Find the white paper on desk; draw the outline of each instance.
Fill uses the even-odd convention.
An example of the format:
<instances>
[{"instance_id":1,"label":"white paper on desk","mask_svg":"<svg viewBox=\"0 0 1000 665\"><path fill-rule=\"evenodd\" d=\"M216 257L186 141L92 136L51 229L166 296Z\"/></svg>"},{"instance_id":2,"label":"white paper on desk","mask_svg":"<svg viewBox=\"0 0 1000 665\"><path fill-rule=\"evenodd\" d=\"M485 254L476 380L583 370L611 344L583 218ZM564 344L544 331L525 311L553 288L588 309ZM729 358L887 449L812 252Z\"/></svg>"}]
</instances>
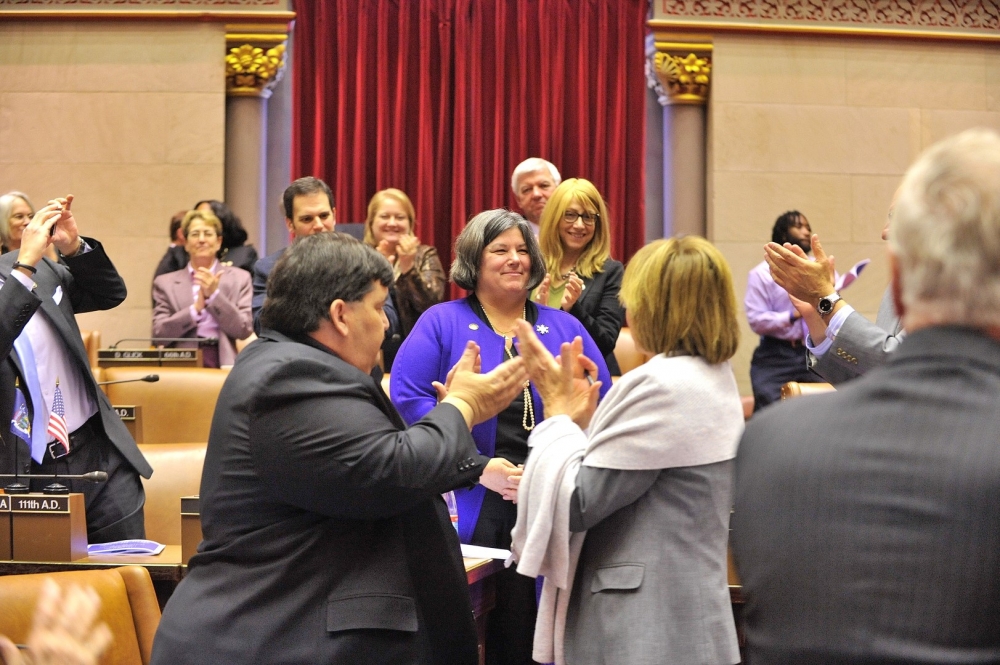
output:
<instances>
[{"instance_id":1,"label":"white paper on desk","mask_svg":"<svg viewBox=\"0 0 1000 665\"><path fill-rule=\"evenodd\" d=\"M88 545L88 555L158 555L165 549L165 545L151 540L137 540L127 540Z\"/></svg>"},{"instance_id":2,"label":"white paper on desk","mask_svg":"<svg viewBox=\"0 0 1000 665\"><path fill-rule=\"evenodd\" d=\"M463 557L469 558L488 559L498 559L505 560L512 555L509 550L464 544L462 544L461 549Z\"/></svg>"}]
</instances>

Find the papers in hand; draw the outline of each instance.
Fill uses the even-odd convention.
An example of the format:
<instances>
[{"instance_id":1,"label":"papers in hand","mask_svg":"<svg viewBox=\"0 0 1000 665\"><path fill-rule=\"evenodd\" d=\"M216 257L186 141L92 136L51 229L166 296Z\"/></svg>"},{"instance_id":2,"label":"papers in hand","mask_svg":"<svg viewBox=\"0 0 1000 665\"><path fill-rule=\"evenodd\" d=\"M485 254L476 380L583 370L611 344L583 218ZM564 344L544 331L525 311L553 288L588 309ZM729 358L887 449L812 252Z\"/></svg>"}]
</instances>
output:
<instances>
[{"instance_id":1,"label":"papers in hand","mask_svg":"<svg viewBox=\"0 0 1000 665\"><path fill-rule=\"evenodd\" d=\"M135 539L137 540L125 540L106 543L91 544L87 547L89 556L98 555L156 555L161 553L164 549L166 545L149 540Z\"/></svg>"},{"instance_id":2,"label":"papers in hand","mask_svg":"<svg viewBox=\"0 0 1000 665\"><path fill-rule=\"evenodd\" d=\"M864 259L853 266L847 273L840 275L835 286L835 290L838 292L852 284L860 275L866 266L870 263L870 259Z\"/></svg>"},{"instance_id":3,"label":"papers in hand","mask_svg":"<svg viewBox=\"0 0 1000 665\"><path fill-rule=\"evenodd\" d=\"M509 558L512 553L508 550L471 545L466 544L462 544L461 549L463 557L467 558L484 559L498 559L505 560Z\"/></svg>"}]
</instances>

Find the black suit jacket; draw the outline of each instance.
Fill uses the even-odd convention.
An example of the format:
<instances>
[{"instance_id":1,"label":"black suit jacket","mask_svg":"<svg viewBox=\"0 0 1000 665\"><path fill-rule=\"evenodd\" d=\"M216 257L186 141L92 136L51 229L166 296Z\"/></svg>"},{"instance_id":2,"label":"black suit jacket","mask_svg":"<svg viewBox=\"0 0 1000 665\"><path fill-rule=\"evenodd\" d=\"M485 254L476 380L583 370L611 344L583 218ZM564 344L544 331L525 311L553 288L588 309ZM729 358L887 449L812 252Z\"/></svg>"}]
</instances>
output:
<instances>
[{"instance_id":1,"label":"black suit jacket","mask_svg":"<svg viewBox=\"0 0 1000 665\"><path fill-rule=\"evenodd\" d=\"M77 257L63 257L64 265L43 258L36 266L38 272L32 277L37 287L31 292L10 274L13 264L17 259L17 252L10 252L0 257L0 275L4 280L0 295L0 351L6 360L0 364L0 414L12 414L15 378L21 373L20 360L13 348L14 341L34 313L39 310L53 325L84 378L89 397L97 404L106 436L141 475L148 478L152 471L125 426L93 379L87 355L74 314L113 308L122 302L127 294L124 282L98 241L88 238L87 242L94 249ZM19 445L18 459L22 472L30 462L30 451L26 445L11 434L8 426L0 428L4 444L0 462L5 470L13 469L14 445ZM63 294L58 305L53 297L57 287L61 287ZM25 388L25 399L31 400Z\"/></svg>"},{"instance_id":2,"label":"black suit jacket","mask_svg":"<svg viewBox=\"0 0 1000 665\"><path fill-rule=\"evenodd\" d=\"M940 327L911 333L884 365L830 393L783 402L756 414L749 422L738 451L732 543L746 601L744 617L751 663L1000 663L1000 368L1000 342L966 328Z\"/></svg>"},{"instance_id":3,"label":"black suit jacket","mask_svg":"<svg viewBox=\"0 0 1000 665\"><path fill-rule=\"evenodd\" d=\"M609 258L603 265L603 271L584 281L584 291L570 311L583 325L604 355L605 361L612 376L620 376L620 369L613 354L621 328L624 322L624 311L618 300L624 270L623 263Z\"/></svg>"},{"instance_id":4,"label":"black suit jacket","mask_svg":"<svg viewBox=\"0 0 1000 665\"><path fill-rule=\"evenodd\" d=\"M241 353L221 392L211 430L200 494L204 540L184 579L166 607L154 645L153 663L477 663L476 635L458 540L440 493L476 481L488 459L479 454L458 409L442 404L408 430L374 379L307 338L295 340L265 328L259 341Z\"/></svg>"}]
</instances>

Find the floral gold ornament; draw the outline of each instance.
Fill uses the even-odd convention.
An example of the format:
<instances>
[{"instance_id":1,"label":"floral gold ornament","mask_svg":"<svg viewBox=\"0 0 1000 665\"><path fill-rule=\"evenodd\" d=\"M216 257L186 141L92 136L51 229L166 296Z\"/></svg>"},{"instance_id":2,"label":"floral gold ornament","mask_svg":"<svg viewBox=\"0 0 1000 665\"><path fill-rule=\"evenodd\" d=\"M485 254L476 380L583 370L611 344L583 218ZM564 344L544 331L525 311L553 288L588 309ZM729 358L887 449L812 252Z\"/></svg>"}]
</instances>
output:
<instances>
[{"instance_id":1,"label":"floral gold ornament","mask_svg":"<svg viewBox=\"0 0 1000 665\"><path fill-rule=\"evenodd\" d=\"M667 88L671 103L678 104L706 104L710 84L711 70L711 60L708 56L700 57L692 52L685 56L674 55L658 51L654 57L654 67L661 81Z\"/></svg>"},{"instance_id":2,"label":"floral gold ornament","mask_svg":"<svg viewBox=\"0 0 1000 665\"><path fill-rule=\"evenodd\" d=\"M227 94L246 95L268 95L270 90L281 78L285 64L285 44L280 44L266 50L249 44L245 44L231 48L225 58L227 89Z\"/></svg>"}]
</instances>

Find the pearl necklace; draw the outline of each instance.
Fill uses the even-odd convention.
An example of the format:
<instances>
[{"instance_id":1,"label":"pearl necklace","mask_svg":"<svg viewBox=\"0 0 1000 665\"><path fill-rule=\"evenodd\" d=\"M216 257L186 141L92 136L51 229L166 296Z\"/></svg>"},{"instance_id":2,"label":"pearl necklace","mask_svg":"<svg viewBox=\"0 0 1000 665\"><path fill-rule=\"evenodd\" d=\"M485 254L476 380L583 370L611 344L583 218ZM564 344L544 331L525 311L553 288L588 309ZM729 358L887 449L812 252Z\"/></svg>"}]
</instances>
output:
<instances>
[{"instance_id":1,"label":"pearl necklace","mask_svg":"<svg viewBox=\"0 0 1000 665\"><path fill-rule=\"evenodd\" d=\"M527 431L532 431L536 424L531 395L530 390L530 381L525 381L523 389L523 395L524 409L522 419L522 427ZM508 342L512 343L513 338L508 336L514 329L503 332L498 331L493 324L481 303L480 304L481 308L489 326L493 332L504 339L504 352L509 359L513 360L514 356L508 346ZM527 320L525 303L522 313L522 319Z\"/></svg>"}]
</instances>

